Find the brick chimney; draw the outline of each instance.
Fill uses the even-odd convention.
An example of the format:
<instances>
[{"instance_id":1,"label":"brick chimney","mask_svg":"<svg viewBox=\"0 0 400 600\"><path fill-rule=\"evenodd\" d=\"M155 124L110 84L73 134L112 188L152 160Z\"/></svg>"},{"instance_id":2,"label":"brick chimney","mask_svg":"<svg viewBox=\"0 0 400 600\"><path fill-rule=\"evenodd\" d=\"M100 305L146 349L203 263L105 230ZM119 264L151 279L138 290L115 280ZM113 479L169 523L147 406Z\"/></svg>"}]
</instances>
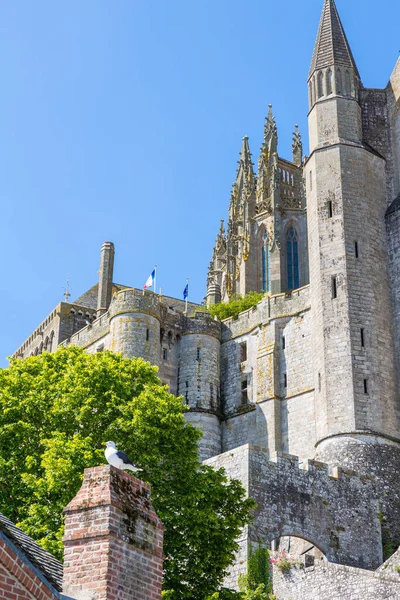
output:
<instances>
[{"instance_id":1,"label":"brick chimney","mask_svg":"<svg viewBox=\"0 0 400 600\"><path fill-rule=\"evenodd\" d=\"M163 527L152 506L149 486L128 473L110 466L111 465L85 469L83 484L77 495L64 510L65 514L64 558L63 593L78 600L160 600L163 564Z\"/></svg>"}]
</instances>

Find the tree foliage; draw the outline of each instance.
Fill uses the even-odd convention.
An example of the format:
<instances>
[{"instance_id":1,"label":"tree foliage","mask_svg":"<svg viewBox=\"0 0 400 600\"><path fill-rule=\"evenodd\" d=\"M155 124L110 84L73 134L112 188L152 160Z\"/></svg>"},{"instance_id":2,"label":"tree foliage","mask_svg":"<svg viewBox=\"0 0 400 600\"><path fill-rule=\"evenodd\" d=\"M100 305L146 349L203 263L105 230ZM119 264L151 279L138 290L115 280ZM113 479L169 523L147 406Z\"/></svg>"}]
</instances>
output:
<instances>
[{"instance_id":1,"label":"tree foliage","mask_svg":"<svg viewBox=\"0 0 400 600\"><path fill-rule=\"evenodd\" d=\"M198 430L185 422L183 399L174 397L157 377L155 368L141 359L130 360L109 352L92 355L75 346L23 360L11 360L9 368L0 370L0 510L46 548L60 557L62 553L63 509L77 492L81 484L84 468L105 463L102 442L112 439L143 468L143 479L151 483L153 504L165 526L165 590L174 589L174 598L200 600L217 588L237 549L236 539L241 529L248 521L254 502L245 498L244 490L239 481L228 481L223 471L199 465L197 443L201 435Z\"/></svg>"},{"instance_id":2,"label":"tree foliage","mask_svg":"<svg viewBox=\"0 0 400 600\"><path fill-rule=\"evenodd\" d=\"M216 317L221 320L231 317L237 317L242 312L256 306L263 298L265 294L264 293L250 292L243 297L237 294L226 303L221 302L220 304L211 305L206 309L212 317Z\"/></svg>"}]
</instances>

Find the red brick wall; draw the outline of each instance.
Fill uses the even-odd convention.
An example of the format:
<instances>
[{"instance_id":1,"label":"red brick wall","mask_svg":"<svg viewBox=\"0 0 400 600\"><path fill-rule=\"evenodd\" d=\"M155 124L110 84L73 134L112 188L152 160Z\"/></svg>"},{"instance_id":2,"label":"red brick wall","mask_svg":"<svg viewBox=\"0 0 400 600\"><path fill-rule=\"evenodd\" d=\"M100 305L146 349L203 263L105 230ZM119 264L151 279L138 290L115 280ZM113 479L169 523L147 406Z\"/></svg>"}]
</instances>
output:
<instances>
[{"instance_id":1,"label":"red brick wall","mask_svg":"<svg viewBox=\"0 0 400 600\"><path fill-rule=\"evenodd\" d=\"M14 552L1 538L0 541L0 599L15 600L56 600L56 597L49 589L25 563Z\"/></svg>"},{"instance_id":2,"label":"red brick wall","mask_svg":"<svg viewBox=\"0 0 400 600\"><path fill-rule=\"evenodd\" d=\"M108 465L86 470L82 488L65 510L66 515L64 545L64 593L78 599L86 597L89 590L93 593L93 600L160 600L163 563L163 527L155 512L151 502L149 486L127 473Z\"/></svg>"}]
</instances>

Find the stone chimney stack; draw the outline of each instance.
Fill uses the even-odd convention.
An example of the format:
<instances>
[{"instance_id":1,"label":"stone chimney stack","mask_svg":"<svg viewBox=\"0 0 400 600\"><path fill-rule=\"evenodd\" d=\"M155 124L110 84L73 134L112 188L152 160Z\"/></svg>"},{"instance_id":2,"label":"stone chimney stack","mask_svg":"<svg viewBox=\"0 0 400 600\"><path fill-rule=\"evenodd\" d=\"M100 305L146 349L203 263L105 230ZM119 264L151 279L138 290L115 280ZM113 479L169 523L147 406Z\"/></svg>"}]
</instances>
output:
<instances>
[{"instance_id":1,"label":"stone chimney stack","mask_svg":"<svg viewBox=\"0 0 400 600\"><path fill-rule=\"evenodd\" d=\"M83 484L77 495L64 510L65 514L63 593L78 600L161 600L161 593L163 562L163 527L152 506L149 486L132 475L108 465L99 467L85 469Z\"/></svg>"},{"instance_id":2,"label":"stone chimney stack","mask_svg":"<svg viewBox=\"0 0 400 600\"><path fill-rule=\"evenodd\" d=\"M113 273L115 248L113 242L104 242L101 249L101 257L99 275L98 300L97 301L97 314L98 318L102 314L107 311L111 302L112 294Z\"/></svg>"}]
</instances>

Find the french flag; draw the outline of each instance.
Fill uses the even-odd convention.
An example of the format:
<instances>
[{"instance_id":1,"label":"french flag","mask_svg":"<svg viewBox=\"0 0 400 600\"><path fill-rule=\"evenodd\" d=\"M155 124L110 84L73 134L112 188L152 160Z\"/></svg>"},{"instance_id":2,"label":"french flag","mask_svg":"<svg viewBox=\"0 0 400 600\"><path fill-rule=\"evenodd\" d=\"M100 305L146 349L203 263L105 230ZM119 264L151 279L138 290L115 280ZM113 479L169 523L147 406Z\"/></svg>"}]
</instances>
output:
<instances>
[{"instance_id":1,"label":"french flag","mask_svg":"<svg viewBox=\"0 0 400 600\"><path fill-rule=\"evenodd\" d=\"M147 289L153 287L154 282L155 278L156 270L154 269L151 274L148 278L145 284L144 283L143 289Z\"/></svg>"}]
</instances>

